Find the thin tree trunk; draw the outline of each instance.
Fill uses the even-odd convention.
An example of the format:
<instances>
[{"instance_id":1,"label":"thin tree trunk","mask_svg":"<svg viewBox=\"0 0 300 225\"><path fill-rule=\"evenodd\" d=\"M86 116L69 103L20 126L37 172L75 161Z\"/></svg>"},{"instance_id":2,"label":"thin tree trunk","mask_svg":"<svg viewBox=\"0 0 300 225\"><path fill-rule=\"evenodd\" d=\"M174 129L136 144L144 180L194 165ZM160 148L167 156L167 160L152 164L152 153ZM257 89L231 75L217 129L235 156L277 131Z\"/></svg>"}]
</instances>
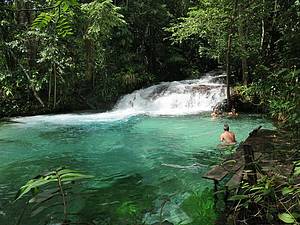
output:
<instances>
[{"instance_id":1,"label":"thin tree trunk","mask_svg":"<svg viewBox=\"0 0 300 225\"><path fill-rule=\"evenodd\" d=\"M227 100L227 110L229 111L231 109L230 92L230 77L231 73L230 58L231 51L232 39L232 33L229 33L228 38L227 45L226 62L226 74L227 74L226 78L226 82L227 90L226 88Z\"/></svg>"},{"instance_id":2,"label":"thin tree trunk","mask_svg":"<svg viewBox=\"0 0 300 225\"><path fill-rule=\"evenodd\" d=\"M265 27L264 18L262 18L261 25L261 33L262 31L261 35L260 48L261 51L263 48L263 46L265 34Z\"/></svg>"},{"instance_id":3,"label":"thin tree trunk","mask_svg":"<svg viewBox=\"0 0 300 225\"><path fill-rule=\"evenodd\" d=\"M244 3L240 3L238 8L239 14L239 22L238 26L239 38L242 50L241 62L242 64L242 74L243 82L246 86L248 82L248 72L247 63L247 59L246 55L247 51L245 44L246 39L245 28L244 23L242 17L243 19L244 7L241 5Z\"/></svg>"},{"instance_id":4,"label":"thin tree trunk","mask_svg":"<svg viewBox=\"0 0 300 225\"><path fill-rule=\"evenodd\" d=\"M18 64L24 73L29 83L29 86L33 93L35 97L44 108L45 106L45 105L37 93L33 84L32 84L30 76L26 70L21 63L20 64L12 51L10 51L10 52L12 56Z\"/></svg>"},{"instance_id":5,"label":"thin tree trunk","mask_svg":"<svg viewBox=\"0 0 300 225\"><path fill-rule=\"evenodd\" d=\"M53 67L53 73L54 83L53 98L53 108L57 107L56 106L57 90L57 76L56 65L54 62Z\"/></svg>"},{"instance_id":6,"label":"thin tree trunk","mask_svg":"<svg viewBox=\"0 0 300 225\"><path fill-rule=\"evenodd\" d=\"M85 40L86 59L86 77L87 81L88 81L92 84L92 88L94 88L95 82L94 74L95 56L95 45L93 39L87 38Z\"/></svg>"},{"instance_id":7,"label":"thin tree trunk","mask_svg":"<svg viewBox=\"0 0 300 225\"><path fill-rule=\"evenodd\" d=\"M272 18L272 23L270 28L268 41L267 48L269 54L268 58L269 56L269 59L272 53L272 49L271 48L273 44L272 41L273 43L273 33L276 21L277 13L277 9L278 5L277 0L275 0L274 3L274 10L273 8L274 12Z\"/></svg>"},{"instance_id":8,"label":"thin tree trunk","mask_svg":"<svg viewBox=\"0 0 300 225\"><path fill-rule=\"evenodd\" d=\"M231 59L230 61L231 56L232 38L232 37L234 33L233 27L236 13L237 10L238 0L235 0L234 6L232 14L230 21L230 28L228 34L227 46L226 59L226 74L227 72L226 80L227 90L226 88L227 100L227 110L229 111L231 110L230 91L230 85L231 67Z\"/></svg>"},{"instance_id":9,"label":"thin tree trunk","mask_svg":"<svg viewBox=\"0 0 300 225\"><path fill-rule=\"evenodd\" d=\"M15 17L15 21L16 19L17 24L21 25L25 25L26 21L26 16L24 11L20 11L20 9L24 9L25 7L25 5L24 0L16 0L15 2L15 6L17 13L16 11Z\"/></svg>"},{"instance_id":10,"label":"thin tree trunk","mask_svg":"<svg viewBox=\"0 0 300 225\"><path fill-rule=\"evenodd\" d=\"M264 20L265 4L265 0L263 0L263 14L261 22L261 37L260 46L260 50L264 49L263 48L263 46L265 35L265 24Z\"/></svg>"},{"instance_id":11,"label":"thin tree trunk","mask_svg":"<svg viewBox=\"0 0 300 225\"><path fill-rule=\"evenodd\" d=\"M51 102L51 96L52 92L51 94L52 88L52 71L49 75L49 81L48 85L49 83L48 90L48 106L50 106ZM52 69L53 71L53 68Z\"/></svg>"},{"instance_id":12,"label":"thin tree trunk","mask_svg":"<svg viewBox=\"0 0 300 225\"><path fill-rule=\"evenodd\" d=\"M248 84L248 78L249 80L248 75L248 69L247 60L244 56L242 59L242 66L243 80L243 84L246 85Z\"/></svg>"},{"instance_id":13,"label":"thin tree trunk","mask_svg":"<svg viewBox=\"0 0 300 225\"><path fill-rule=\"evenodd\" d=\"M66 197L64 192L60 175L59 175L57 171L56 173L58 180L58 188L59 188L63 203L63 207L64 215L63 223L64 225L67 220L67 202Z\"/></svg>"}]
</instances>

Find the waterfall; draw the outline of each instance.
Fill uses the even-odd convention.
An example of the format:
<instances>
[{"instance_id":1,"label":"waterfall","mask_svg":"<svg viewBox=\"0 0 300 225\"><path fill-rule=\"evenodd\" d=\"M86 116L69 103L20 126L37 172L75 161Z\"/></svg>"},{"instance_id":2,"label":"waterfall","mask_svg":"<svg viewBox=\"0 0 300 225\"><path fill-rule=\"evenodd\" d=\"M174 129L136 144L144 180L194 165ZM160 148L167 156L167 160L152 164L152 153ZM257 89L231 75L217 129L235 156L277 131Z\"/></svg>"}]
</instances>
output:
<instances>
[{"instance_id":1,"label":"waterfall","mask_svg":"<svg viewBox=\"0 0 300 225\"><path fill-rule=\"evenodd\" d=\"M219 102L225 99L225 85L214 81L216 77L208 75L203 78L192 80L165 82L143 89L138 90L121 98L114 108L114 111L130 111L134 114L161 115L180 115L195 114L206 111L211 111L213 106L214 106Z\"/></svg>"},{"instance_id":2,"label":"waterfall","mask_svg":"<svg viewBox=\"0 0 300 225\"><path fill-rule=\"evenodd\" d=\"M16 118L12 119L14 121L33 124L41 122L59 124L73 124L92 123L100 121L106 122L107 121L123 120L132 116L143 114L152 116L165 115L173 116L180 115L196 114L202 112L211 111L213 106L225 99L225 92L226 86L221 82L216 81L218 78L226 76L224 74L216 76L209 72L206 76L200 79L166 82L161 83L147 88L138 90L124 96L118 101L113 110L102 113L77 113L53 115L41 115L37 116Z\"/></svg>"}]
</instances>

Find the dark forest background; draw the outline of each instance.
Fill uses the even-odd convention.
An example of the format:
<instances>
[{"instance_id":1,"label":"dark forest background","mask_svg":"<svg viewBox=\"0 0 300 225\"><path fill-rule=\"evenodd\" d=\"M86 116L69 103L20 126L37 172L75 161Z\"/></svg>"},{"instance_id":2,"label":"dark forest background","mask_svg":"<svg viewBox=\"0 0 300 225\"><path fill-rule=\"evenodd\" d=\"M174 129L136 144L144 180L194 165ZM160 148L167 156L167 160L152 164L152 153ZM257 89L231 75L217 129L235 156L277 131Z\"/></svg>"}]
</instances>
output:
<instances>
[{"instance_id":1,"label":"dark forest background","mask_svg":"<svg viewBox=\"0 0 300 225\"><path fill-rule=\"evenodd\" d=\"M104 110L110 109L120 96L133 91L159 82L201 77L205 72L215 69L222 69L230 75L229 83L243 100L266 109L273 118L294 126L299 126L300 87L299 83L300 47L300 0L151 0L98 0L94 1L60 0L1 0L0 8L0 117L91 109Z\"/></svg>"}]
</instances>

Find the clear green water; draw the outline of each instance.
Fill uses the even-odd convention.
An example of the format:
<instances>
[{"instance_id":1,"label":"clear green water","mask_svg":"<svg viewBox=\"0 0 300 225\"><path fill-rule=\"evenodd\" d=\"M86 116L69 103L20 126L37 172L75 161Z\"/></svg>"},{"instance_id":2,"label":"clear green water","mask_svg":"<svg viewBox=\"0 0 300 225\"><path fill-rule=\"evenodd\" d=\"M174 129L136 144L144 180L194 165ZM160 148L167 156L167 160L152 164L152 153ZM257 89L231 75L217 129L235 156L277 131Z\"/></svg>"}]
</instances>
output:
<instances>
[{"instance_id":1,"label":"clear green water","mask_svg":"<svg viewBox=\"0 0 300 225\"><path fill-rule=\"evenodd\" d=\"M226 118L212 119L206 114L195 116L169 117L153 117L139 116L120 121L72 123L58 124L47 122L47 119L37 123L26 123L0 124L0 225L7 225L14 224L24 205L24 199L12 204L16 191L29 179L39 174L61 166L65 166L82 171L96 177L81 184L83 193L72 196L71 208L73 212L80 213L75 218L81 221L92 221L96 224L133 224L137 221L149 224L159 221L161 204L165 204L161 216L175 224L200 224L199 221L206 225L212 224L216 215L213 209L211 190L213 185L210 181L200 178L211 166L215 164L222 158L223 152L217 148L223 125L226 121L236 134L238 141L244 140L250 131L259 125L263 125L263 128L273 128L272 124L261 117L241 115L237 118ZM32 218L25 214L23 225L36 224L42 224L47 215L42 214ZM123 209L130 204L135 210L134 215L127 216Z\"/></svg>"}]
</instances>

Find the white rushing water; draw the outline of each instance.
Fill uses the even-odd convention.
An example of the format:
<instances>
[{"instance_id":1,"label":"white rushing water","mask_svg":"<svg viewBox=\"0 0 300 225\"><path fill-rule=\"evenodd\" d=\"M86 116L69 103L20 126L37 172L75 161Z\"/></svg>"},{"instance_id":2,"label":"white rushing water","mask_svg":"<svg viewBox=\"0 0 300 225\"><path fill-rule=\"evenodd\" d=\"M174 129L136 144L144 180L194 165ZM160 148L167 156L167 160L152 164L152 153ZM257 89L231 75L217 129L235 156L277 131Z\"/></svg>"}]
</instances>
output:
<instances>
[{"instance_id":1,"label":"white rushing water","mask_svg":"<svg viewBox=\"0 0 300 225\"><path fill-rule=\"evenodd\" d=\"M225 87L223 84L212 82L213 77L207 76L201 79L167 82L162 83L144 89L138 90L121 98L115 107L115 111L130 110L138 114L159 115L179 115L196 114L200 112L209 111L219 102L225 98Z\"/></svg>"},{"instance_id":2,"label":"white rushing water","mask_svg":"<svg viewBox=\"0 0 300 225\"><path fill-rule=\"evenodd\" d=\"M73 124L102 121L112 121L125 119L133 116L142 114L152 116L167 115L171 116L195 114L212 110L213 106L225 99L225 91L226 87L223 83L215 82L216 78L224 76L224 75L217 76L212 76L208 73L204 78L192 80L165 82L143 89L137 90L130 94L123 96L117 103L112 111L101 113L62 114L56 115L45 115L28 117L16 118L12 120L25 123L29 122L34 123L47 122L59 124Z\"/></svg>"}]
</instances>

